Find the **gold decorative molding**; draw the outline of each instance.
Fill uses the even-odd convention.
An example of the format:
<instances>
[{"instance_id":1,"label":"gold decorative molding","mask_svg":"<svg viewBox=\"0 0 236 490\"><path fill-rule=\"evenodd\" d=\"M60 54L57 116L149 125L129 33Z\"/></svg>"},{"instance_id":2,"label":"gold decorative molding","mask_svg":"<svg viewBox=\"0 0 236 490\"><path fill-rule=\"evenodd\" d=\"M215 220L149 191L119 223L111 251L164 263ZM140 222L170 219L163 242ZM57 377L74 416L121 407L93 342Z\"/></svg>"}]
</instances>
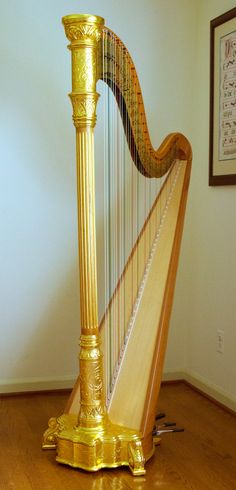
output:
<instances>
[{"instance_id":1,"label":"gold decorative molding","mask_svg":"<svg viewBox=\"0 0 236 490\"><path fill-rule=\"evenodd\" d=\"M74 427L75 417L71 415L66 415L63 420L65 427L63 431L59 434L57 446L57 455L56 460L61 463L93 472L105 467L110 468L115 468L119 466L128 466L134 476L144 475L146 472L144 468L145 460L143 454L142 444L140 435L136 431L118 426L111 423L107 418L100 430L86 429L82 427Z\"/></svg>"},{"instance_id":2,"label":"gold decorative molding","mask_svg":"<svg viewBox=\"0 0 236 490\"><path fill-rule=\"evenodd\" d=\"M71 93L69 95L72 103L73 111L73 120L75 127L80 128L78 127L83 127L87 125L94 127L96 123L96 106L99 95L98 93L92 94L83 94Z\"/></svg>"},{"instance_id":3,"label":"gold decorative molding","mask_svg":"<svg viewBox=\"0 0 236 490\"><path fill-rule=\"evenodd\" d=\"M100 38L100 33L96 26L83 24L78 24L80 25L65 25L65 32L68 39L73 43L74 41L93 42L97 42Z\"/></svg>"},{"instance_id":4,"label":"gold decorative molding","mask_svg":"<svg viewBox=\"0 0 236 490\"><path fill-rule=\"evenodd\" d=\"M50 417L48 424L48 429L44 432L43 436L42 447L44 449L55 449L57 446L57 442L59 433L63 430L65 426L64 415L61 416L57 418L55 417Z\"/></svg>"},{"instance_id":5,"label":"gold decorative molding","mask_svg":"<svg viewBox=\"0 0 236 490\"><path fill-rule=\"evenodd\" d=\"M101 28L104 24L104 20L102 17L84 14L78 15L70 15L63 17L62 21L64 25L65 29L65 34L68 39L72 44L76 44L77 41L84 42L88 44L95 43L95 44L100 40L101 36Z\"/></svg>"},{"instance_id":6,"label":"gold decorative molding","mask_svg":"<svg viewBox=\"0 0 236 490\"><path fill-rule=\"evenodd\" d=\"M69 49L71 50L72 62L72 92L70 96L73 108L73 118L74 124L77 128L87 126L94 127L96 122L96 106L99 95L96 91L96 83L98 79L98 61L99 43L102 37L102 29L105 21L100 17L93 16L85 15L71 15L63 17L62 21L64 26L66 35L70 42Z\"/></svg>"},{"instance_id":7,"label":"gold decorative molding","mask_svg":"<svg viewBox=\"0 0 236 490\"><path fill-rule=\"evenodd\" d=\"M97 64L93 49L88 49L86 54L86 58L82 61L80 58L80 62L78 66L74 66L72 75L73 77L73 84L76 88L76 93L82 92L85 96L84 89L85 85L87 89L93 90L94 80L94 71L96 74L96 64ZM72 56L76 57L77 53L75 51Z\"/></svg>"},{"instance_id":8,"label":"gold decorative molding","mask_svg":"<svg viewBox=\"0 0 236 490\"><path fill-rule=\"evenodd\" d=\"M57 444L57 440L59 427L58 423L57 418L53 417L51 417L48 422L48 429L44 432L43 437L42 445L43 449L55 449Z\"/></svg>"},{"instance_id":9,"label":"gold decorative molding","mask_svg":"<svg viewBox=\"0 0 236 490\"><path fill-rule=\"evenodd\" d=\"M81 335L80 342L81 349L80 352L80 383L81 403L79 417L80 424L85 427L100 427L105 415L105 406L103 392L103 371L102 356L100 348L100 340L98 336L94 335Z\"/></svg>"}]
</instances>

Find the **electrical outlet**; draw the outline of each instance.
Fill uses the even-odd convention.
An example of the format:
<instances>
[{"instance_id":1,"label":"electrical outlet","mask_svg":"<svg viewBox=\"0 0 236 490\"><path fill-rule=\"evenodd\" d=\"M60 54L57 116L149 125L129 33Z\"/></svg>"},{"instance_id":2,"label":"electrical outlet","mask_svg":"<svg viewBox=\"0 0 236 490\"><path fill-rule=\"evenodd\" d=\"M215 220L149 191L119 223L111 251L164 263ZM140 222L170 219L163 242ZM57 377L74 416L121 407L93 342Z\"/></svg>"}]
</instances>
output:
<instances>
[{"instance_id":1,"label":"electrical outlet","mask_svg":"<svg viewBox=\"0 0 236 490\"><path fill-rule=\"evenodd\" d=\"M222 355L224 351L224 331L222 330L217 330L217 352L221 353Z\"/></svg>"}]
</instances>

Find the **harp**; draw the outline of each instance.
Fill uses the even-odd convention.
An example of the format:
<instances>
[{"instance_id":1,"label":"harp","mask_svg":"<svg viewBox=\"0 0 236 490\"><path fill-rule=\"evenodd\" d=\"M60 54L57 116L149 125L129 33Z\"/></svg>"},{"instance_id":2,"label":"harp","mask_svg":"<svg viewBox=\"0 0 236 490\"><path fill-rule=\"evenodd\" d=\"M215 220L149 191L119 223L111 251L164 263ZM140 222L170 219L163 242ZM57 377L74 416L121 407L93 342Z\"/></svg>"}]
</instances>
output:
<instances>
[{"instance_id":1,"label":"harp","mask_svg":"<svg viewBox=\"0 0 236 490\"><path fill-rule=\"evenodd\" d=\"M62 18L72 57L72 92L70 96L73 108L73 119L76 130L76 139L78 202L80 287L81 307L81 329L79 363L80 373L64 412L58 419L52 417L43 438L43 448L57 448L57 462L95 472L101 468L128 465L135 476L145 474L145 463L155 451L152 434L161 379L182 232L192 158L191 145L181 133L173 133L166 137L158 150L154 150L150 141L141 91L134 64L125 46L113 32L104 26L102 17L85 15L68 15ZM103 318L98 326L94 169L94 132L98 96L96 85L99 79L103 80L116 100L127 145L138 175L146 182L161 181L157 195L152 197L150 208L144 217L143 225L136 226L137 236L133 239L129 253L123 254L122 264L118 269L117 284L111 289ZM132 214L135 198L128 209L123 205L123 219ZM145 198L139 193L135 200L142 207ZM113 234L110 229L111 255ZM121 211L118 221L122 222Z\"/></svg>"}]
</instances>

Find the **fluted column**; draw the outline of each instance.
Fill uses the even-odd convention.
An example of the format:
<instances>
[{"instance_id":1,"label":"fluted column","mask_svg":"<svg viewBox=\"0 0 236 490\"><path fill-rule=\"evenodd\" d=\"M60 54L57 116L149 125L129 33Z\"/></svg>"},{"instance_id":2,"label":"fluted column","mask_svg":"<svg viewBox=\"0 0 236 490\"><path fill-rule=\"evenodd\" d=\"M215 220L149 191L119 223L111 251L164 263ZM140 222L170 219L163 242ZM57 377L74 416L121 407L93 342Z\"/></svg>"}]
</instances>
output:
<instances>
[{"instance_id":1,"label":"fluted column","mask_svg":"<svg viewBox=\"0 0 236 490\"><path fill-rule=\"evenodd\" d=\"M105 414L103 390L102 356L99 346L97 302L97 275L96 252L95 207L94 164L94 127L96 123L96 106L99 95L96 91L98 55L99 43L101 39L102 29L104 22L102 18L96 16L80 15L71 15L63 18L66 36L72 42L69 46L72 56L72 91L70 95L73 108L73 120L76 130L77 189L78 201L78 237L80 280L81 335L80 342L80 385L81 397L78 426L95 428L101 426Z\"/></svg>"}]
</instances>

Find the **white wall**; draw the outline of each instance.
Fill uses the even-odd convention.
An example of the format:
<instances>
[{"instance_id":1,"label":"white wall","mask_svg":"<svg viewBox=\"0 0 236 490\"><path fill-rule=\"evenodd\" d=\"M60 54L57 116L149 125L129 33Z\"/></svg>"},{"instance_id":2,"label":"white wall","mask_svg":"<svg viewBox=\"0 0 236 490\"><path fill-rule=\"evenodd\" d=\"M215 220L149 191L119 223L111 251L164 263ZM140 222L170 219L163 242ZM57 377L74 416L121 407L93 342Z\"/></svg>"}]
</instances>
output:
<instances>
[{"instance_id":1,"label":"white wall","mask_svg":"<svg viewBox=\"0 0 236 490\"><path fill-rule=\"evenodd\" d=\"M198 95L196 99L196 120L195 143L197 150L195 157L193 198L194 204L194 212L192 221L193 247L189 257L193 266L193 284L190 328L188 338L188 365L192 374L196 373L202 380L211 385L236 402L236 362L235 357L236 335L236 264L235 255L236 233L235 221L236 215L236 199L235 186L207 187L209 99L209 20L236 6L235 2L228 0L223 2L210 0L207 2L202 1L199 23L198 42ZM216 333L218 329L225 330L225 346L223 355L216 352Z\"/></svg>"},{"instance_id":2,"label":"white wall","mask_svg":"<svg viewBox=\"0 0 236 490\"><path fill-rule=\"evenodd\" d=\"M236 199L235 186L208 187L209 115L209 26L210 20L236 6L233 0L202 0L199 4L197 51L195 81L192 86L194 102L193 116L195 125L193 144L194 158L185 239L183 244L181 266L179 272L175 305L172 320L172 330L177 332L179 326L183 321L186 325L186 351L184 374L190 381L235 409L236 405L236 362L235 357L236 335L236 262L235 258L236 230L235 224L236 212ZM174 344L170 343L166 367L167 371L181 370L181 365L173 364L173 357ZM223 330L225 335L224 354L217 353L217 329ZM173 334L170 340L175 339Z\"/></svg>"},{"instance_id":3,"label":"white wall","mask_svg":"<svg viewBox=\"0 0 236 490\"><path fill-rule=\"evenodd\" d=\"M78 320L79 311L76 266L77 261L76 232L76 200L74 190L75 169L73 164L74 154L74 140L70 125L70 116L66 95L70 74L67 68L67 54L60 21L60 8L54 13L45 2L10 1L1 5L1 116L0 128L1 148L1 312L0 334L1 338L0 373L1 382L9 384L30 379L55 378L71 374L76 368L76 341L79 329Z\"/></svg>"}]
</instances>

